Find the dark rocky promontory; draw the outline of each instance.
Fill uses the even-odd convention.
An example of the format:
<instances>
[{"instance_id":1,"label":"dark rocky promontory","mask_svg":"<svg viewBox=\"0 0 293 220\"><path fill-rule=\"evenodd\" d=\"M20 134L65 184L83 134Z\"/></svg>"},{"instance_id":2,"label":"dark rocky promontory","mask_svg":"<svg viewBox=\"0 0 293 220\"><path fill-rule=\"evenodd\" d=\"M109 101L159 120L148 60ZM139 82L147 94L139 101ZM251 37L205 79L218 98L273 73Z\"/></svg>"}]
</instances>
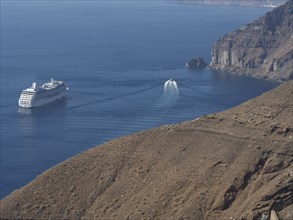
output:
<instances>
[{"instance_id":1,"label":"dark rocky promontory","mask_svg":"<svg viewBox=\"0 0 293 220\"><path fill-rule=\"evenodd\" d=\"M264 78L274 80L285 81L293 78L293 72L292 68L293 64L293 37L292 33L293 21L293 1L291 0L290 1L268 13L264 16L249 24L235 31L228 34L217 41L212 49L212 60L210 64L211 68L218 70L227 71L234 74L247 75L260 78Z\"/></svg>"},{"instance_id":2,"label":"dark rocky promontory","mask_svg":"<svg viewBox=\"0 0 293 220\"><path fill-rule=\"evenodd\" d=\"M186 67L190 69L201 69L207 67L208 65L204 60L202 57L196 57L196 58L189 60L191 61L186 62Z\"/></svg>"}]
</instances>

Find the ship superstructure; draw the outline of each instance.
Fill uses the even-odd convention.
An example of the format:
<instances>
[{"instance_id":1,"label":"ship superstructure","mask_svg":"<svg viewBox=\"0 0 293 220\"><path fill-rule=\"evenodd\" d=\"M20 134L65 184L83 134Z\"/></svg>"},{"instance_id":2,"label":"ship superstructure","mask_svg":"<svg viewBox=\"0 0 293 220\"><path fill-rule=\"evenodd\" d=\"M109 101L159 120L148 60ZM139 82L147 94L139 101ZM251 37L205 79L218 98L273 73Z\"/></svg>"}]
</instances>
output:
<instances>
[{"instance_id":1,"label":"ship superstructure","mask_svg":"<svg viewBox=\"0 0 293 220\"><path fill-rule=\"evenodd\" d=\"M57 101L63 98L68 88L63 81L59 81L52 79L50 81L46 83L39 87L36 86L38 85L34 82L31 87L26 89L22 91L21 95L20 95L18 103L20 107L29 108L37 107L40 106L53 102Z\"/></svg>"}]
</instances>

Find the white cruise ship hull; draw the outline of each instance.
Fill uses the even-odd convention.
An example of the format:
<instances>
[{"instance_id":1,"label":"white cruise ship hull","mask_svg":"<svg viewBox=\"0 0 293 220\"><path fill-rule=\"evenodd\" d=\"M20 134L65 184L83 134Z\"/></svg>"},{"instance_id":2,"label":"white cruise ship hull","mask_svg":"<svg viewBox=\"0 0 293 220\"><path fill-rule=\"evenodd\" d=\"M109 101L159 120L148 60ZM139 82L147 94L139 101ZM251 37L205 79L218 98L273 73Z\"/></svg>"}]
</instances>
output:
<instances>
[{"instance_id":1,"label":"white cruise ship hull","mask_svg":"<svg viewBox=\"0 0 293 220\"><path fill-rule=\"evenodd\" d=\"M65 96L65 93L68 89L66 85L65 85L63 81L58 81L51 79L51 81L44 84L40 87L37 87L36 83L33 83L31 87L24 90L22 92L19 98L18 103L20 107L27 108L32 108L37 107L48 104L54 102L55 102L61 99Z\"/></svg>"},{"instance_id":2,"label":"white cruise ship hull","mask_svg":"<svg viewBox=\"0 0 293 220\"><path fill-rule=\"evenodd\" d=\"M64 98L65 94L65 92L62 92L55 96L49 98L45 98L36 100L27 101L26 103L21 103L19 100L19 107L28 108L38 107L44 105L55 102L63 98Z\"/></svg>"}]
</instances>

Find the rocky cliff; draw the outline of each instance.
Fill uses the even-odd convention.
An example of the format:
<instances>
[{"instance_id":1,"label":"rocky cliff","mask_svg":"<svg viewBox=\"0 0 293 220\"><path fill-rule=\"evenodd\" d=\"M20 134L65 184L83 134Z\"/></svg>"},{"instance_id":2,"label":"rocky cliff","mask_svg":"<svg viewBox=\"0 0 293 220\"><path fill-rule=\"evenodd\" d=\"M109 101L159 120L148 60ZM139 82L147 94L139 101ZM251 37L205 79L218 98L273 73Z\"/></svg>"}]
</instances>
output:
<instances>
[{"instance_id":1,"label":"rocky cliff","mask_svg":"<svg viewBox=\"0 0 293 220\"><path fill-rule=\"evenodd\" d=\"M240 29L230 33L218 40L212 49L212 60L209 66L217 70L227 71L235 74L248 75L256 77L282 81L286 80L293 79L293 72L292 68L293 64L293 38L292 34L293 30L293 1L292 0L268 13L264 16L249 24L240 28Z\"/></svg>"},{"instance_id":2,"label":"rocky cliff","mask_svg":"<svg viewBox=\"0 0 293 220\"><path fill-rule=\"evenodd\" d=\"M287 1L285 0L170 0L170 2L185 4L194 4L213 5L223 5L240 6L259 7L276 7L281 5L285 3Z\"/></svg>"},{"instance_id":3,"label":"rocky cliff","mask_svg":"<svg viewBox=\"0 0 293 220\"><path fill-rule=\"evenodd\" d=\"M292 220L293 212L293 81L290 81L263 95L224 112L203 116L195 120L179 124L160 127L111 141L95 148L89 150L50 169L22 188L15 191L1 201L1 219L139 219L185 219L208 220L230 219L245 220L268 220L270 214L276 214L284 220Z\"/></svg>"}]
</instances>

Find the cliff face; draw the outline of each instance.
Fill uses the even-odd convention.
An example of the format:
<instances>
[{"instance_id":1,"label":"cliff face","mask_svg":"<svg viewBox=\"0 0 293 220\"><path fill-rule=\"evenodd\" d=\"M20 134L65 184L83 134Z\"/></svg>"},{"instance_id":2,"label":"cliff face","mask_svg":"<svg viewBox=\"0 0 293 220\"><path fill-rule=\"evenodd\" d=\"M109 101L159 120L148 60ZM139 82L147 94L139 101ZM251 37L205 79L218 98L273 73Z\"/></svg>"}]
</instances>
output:
<instances>
[{"instance_id":1,"label":"cliff face","mask_svg":"<svg viewBox=\"0 0 293 220\"><path fill-rule=\"evenodd\" d=\"M194 4L213 5L223 5L240 6L259 7L276 7L281 5L285 3L287 1L285 0L170 0L170 2L180 3L185 4Z\"/></svg>"},{"instance_id":2,"label":"cliff face","mask_svg":"<svg viewBox=\"0 0 293 220\"><path fill-rule=\"evenodd\" d=\"M224 112L204 116L195 120L179 124L160 127L115 140L89 150L52 168L36 178L33 182L9 195L1 201L1 219L188 219L207 220L230 219L253 220L268 219L269 214L274 209L283 220L292 220L293 212L293 102L293 80L263 95Z\"/></svg>"},{"instance_id":3,"label":"cliff face","mask_svg":"<svg viewBox=\"0 0 293 220\"><path fill-rule=\"evenodd\" d=\"M268 13L264 16L253 22L235 31L228 34L217 41L212 49L212 60L209 66L217 70L227 71L235 74L248 75L261 78L265 78L284 81L284 80L293 79L293 38L292 34L293 20L293 1L292 0Z\"/></svg>"}]
</instances>

